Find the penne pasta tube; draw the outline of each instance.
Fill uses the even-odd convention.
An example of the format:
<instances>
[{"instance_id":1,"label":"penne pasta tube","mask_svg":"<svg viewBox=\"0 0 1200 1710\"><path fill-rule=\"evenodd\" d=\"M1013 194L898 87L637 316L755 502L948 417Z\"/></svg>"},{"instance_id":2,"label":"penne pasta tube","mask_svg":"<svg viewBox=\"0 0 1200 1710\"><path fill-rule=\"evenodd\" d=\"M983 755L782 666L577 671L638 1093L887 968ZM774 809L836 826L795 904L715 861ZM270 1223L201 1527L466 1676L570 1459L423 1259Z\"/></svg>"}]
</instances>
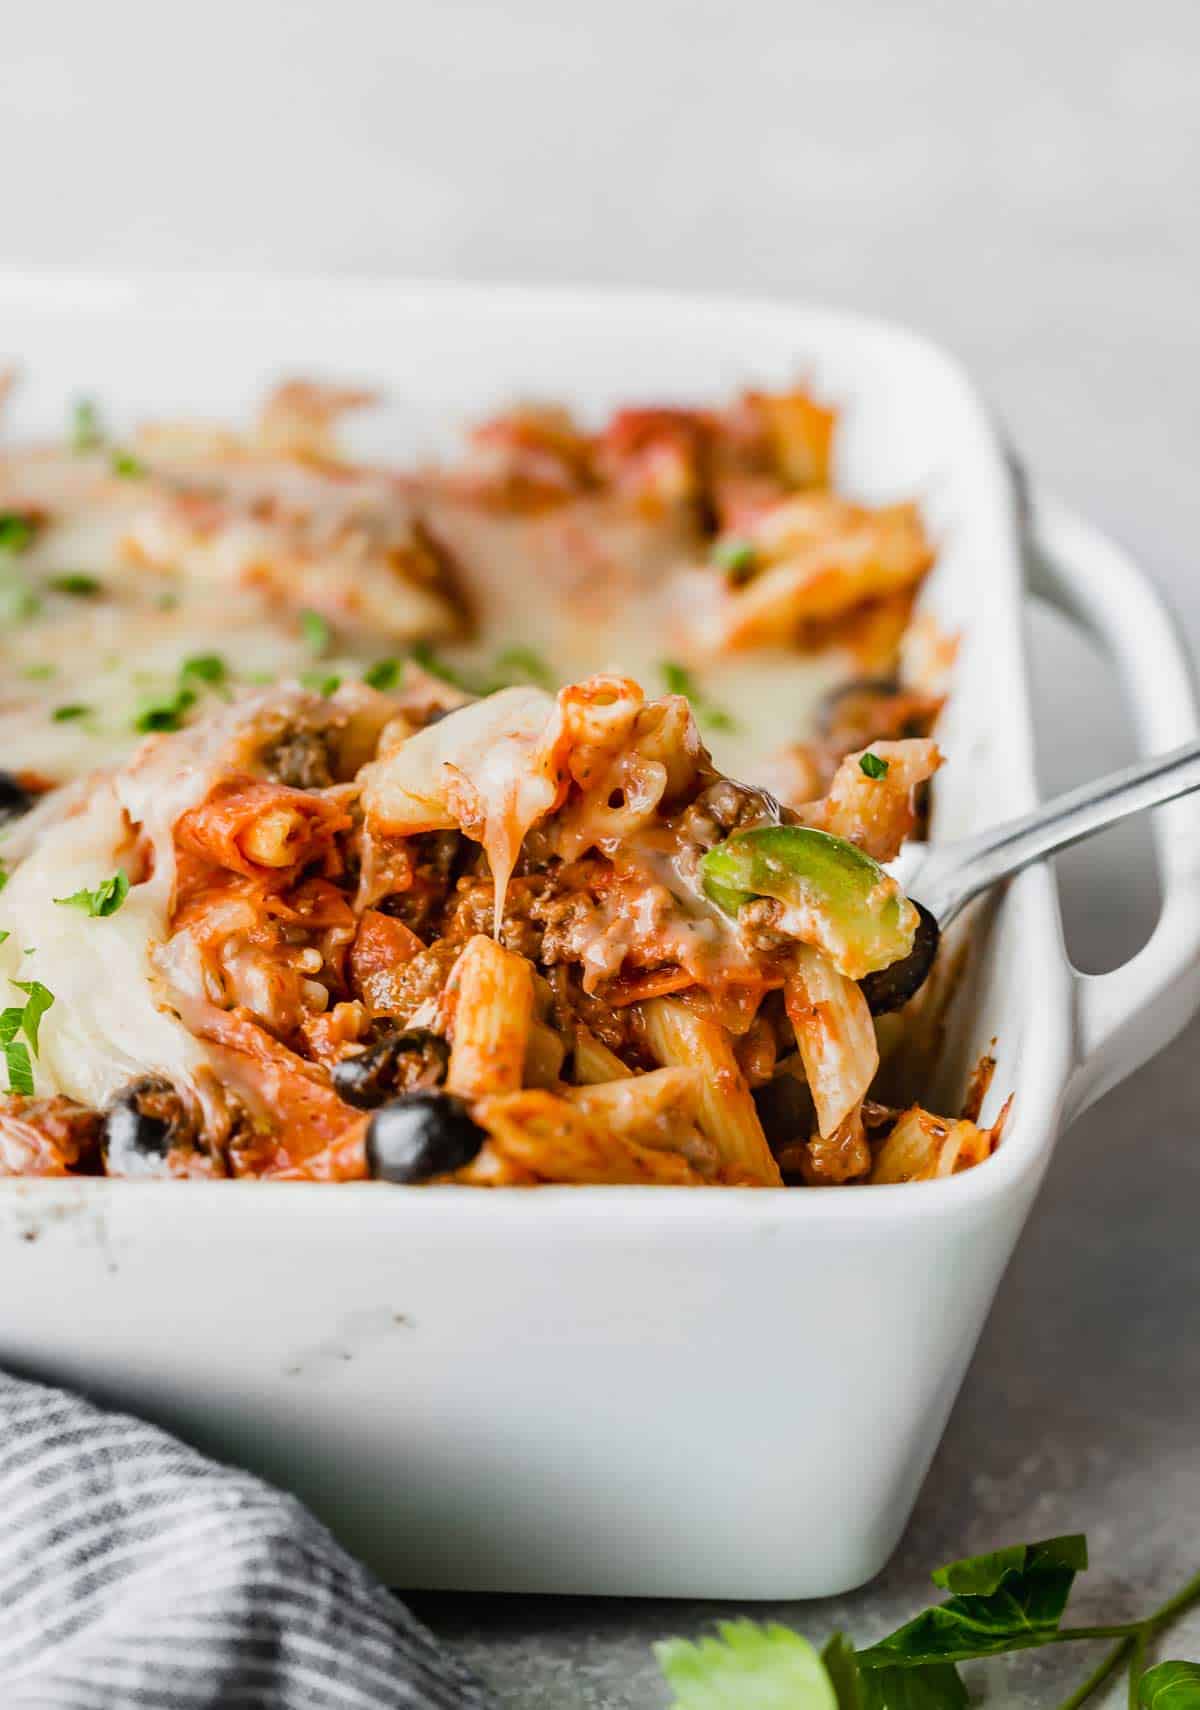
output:
<instances>
[{"instance_id":1,"label":"penne pasta tube","mask_svg":"<svg viewBox=\"0 0 1200 1710\"><path fill-rule=\"evenodd\" d=\"M349 815L326 797L261 780L233 777L198 806L180 816L175 833L181 847L215 865L253 877L265 869L276 871L303 866L330 847L334 834L350 827Z\"/></svg>"},{"instance_id":2,"label":"penne pasta tube","mask_svg":"<svg viewBox=\"0 0 1200 1710\"><path fill-rule=\"evenodd\" d=\"M523 1085L551 1089L559 1084L567 1047L560 1036L544 1022L534 1019L530 1023L523 1073Z\"/></svg>"},{"instance_id":3,"label":"penne pasta tube","mask_svg":"<svg viewBox=\"0 0 1200 1710\"><path fill-rule=\"evenodd\" d=\"M532 964L484 935L476 935L467 942L452 970L445 994L451 1017L451 1048L446 1085L450 1091L468 1099L515 1091L520 1087L529 1044L534 997Z\"/></svg>"},{"instance_id":4,"label":"penne pasta tube","mask_svg":"<svg viewBox=\"0 0 1200 1710\"><path fill-rule=\"evenodd\" d=\"M542 1180L568 1183L621 1184L703 1185L705 1180L680 1153L652 1148L613 1131L601 1113L579 1110L565 1099L538 1088L485 1099L475 1108L474 1115L491 1136L491 1144L505 1160Z\"/></svg>"},{"instance_id":5,"label":"penne pasta tube","mask_svg":"<svg viewBox=\"0 0 1200 1710\"><path fill-rule=\"evenodd\" d=\"M574 1055L574 1073L576 1081L583 1085L606 1082L632 1076L632 1072L617 1055L585 1027L579 1026L576 1032Z\"/></svg>"},{"instance_id":6,"label":"penne pasta tube","mask_svg":"<svg viewBox=\"0 0 1200 1710\"><path fill-rule=\"evenodd\" d=\"M839 972L824 954L806 945L796 947L794 969L785 984L785 1003L794 1030L817 1115L820 1135L831 1137L865 1096L879 1063L873 1019L859 985Z\"/></svg>"},{"instance_id":7,"label":"penne pasta tube","mask_svg":"<svg viewBox=\"0 0 1200 1710\"><path fill-rule=\"evenodd\" d=\"M699 1071L701 1085L696 1119L702 1132L717 1146L724 1165L747 1179L774 1186L783 1185L779 1169L767 1143L750 1090L738 1064L729 1035L715 1021L669 998L657 998L644 1005L646 1037L652 1053L661 1064L689 1067Z\"/></svg>"},{"instance_id":8,"label":"penne pasta tube","mask_svg":"<svg viewBox=\"0 0 1200 1710\"><path fill-rule=\"evenodd\" d=\"M562 1095L580 1111L606 1124L615 1134L669 1150L677 1149L696 1119L701 1085L698 1071L685 1068L665 1068L584 1087L567 1088Z\"/></svg>"},{"instance_id":9,"label":"penne pasta tube","mask_svg":"<svg viewBox=\"0 0 1200 1710\"><path fill-rule=\"evenodd\" d=\"M974 1166L990 1156L1000 1138L1009 1110L1007 1103L995 1124L986 1130L965 1119L953 1120L939 1117L915 1105L903 1113L877 1152L869 1180L872 1184L893 1184L945 1177Z\"/></svg>"}]
</instances>

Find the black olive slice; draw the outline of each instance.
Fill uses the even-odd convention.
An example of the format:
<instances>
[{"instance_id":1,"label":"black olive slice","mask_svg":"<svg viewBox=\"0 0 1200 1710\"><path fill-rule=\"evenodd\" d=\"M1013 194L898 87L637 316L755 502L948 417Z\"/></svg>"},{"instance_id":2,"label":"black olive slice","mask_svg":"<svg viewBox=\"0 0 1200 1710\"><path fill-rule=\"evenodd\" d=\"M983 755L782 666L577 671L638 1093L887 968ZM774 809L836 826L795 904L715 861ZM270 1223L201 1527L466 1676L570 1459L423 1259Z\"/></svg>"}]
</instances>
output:
<instances>
[{"instance_id":1,"label":"black olive slice","mask_svg":"<svg viewBox=\"0 0 1200 1710\"><path fill-rule=\"evenodd\" d=\"M488 1136L471 1116L466 1102L456 1096L438 1090L420 1090L393 1100L376 1110L366 1131L366 1154L369 1173L374 1179L395 1184L414 1184L462 1168L476 1156Z\"/></svg>"},{"instance_id":2,"label":"black olive slice","mask_svg":"<svg viewBox=\"0 0 1200 1710\"><path fill-rule=\"evenodd\" d=\"M422 1029L388 1034L356 1055L346 1057L334 1066L331 1077L334 1090L345 1102L363 1109L375 1109L399 1091L434 1086L444 1080L448 1058L448 1046L442 1036Z\"/></svg>"},{"instance_id":3,"label":"black olive slice","mask_svg":"<svg viewBox=\"0 0 1200 1710\"><path fill-rule=\"evenodd\" d=\"M29 812L35 803L36 797L20 783L16 776L10 772L0 769L0 824L20 817Z\"/></svg>"},{"instance_id":4,"label":"black olive slice","mask_svg":"<svg viewBox=\"0 0 1200 1710\"><path fill-rule=\"evenodd\" d=\"M161 1077L147 1077L129 1084L117 1095L104 1115L101 1141L107 1173L116 1176L151 1176L167 1174L167 1159L171 1149L190 1140L190 1129L182 1101L168 1082Z\"/></svg>"},{"instance_id":5,"label":"black olive slice","mask_svg":"<svg viewBox=\"0 0 1200 1710\"><path fill-rule=\"evenodd\" d=\"M934 962L940 939L940 929L934 916L920 903L912 899L920 917L912 949L908 956L888 967L865 976L859 983L873 1015L885 1014L900 1008L914 995L924 982Z\"/></svg>"}]
</instances>

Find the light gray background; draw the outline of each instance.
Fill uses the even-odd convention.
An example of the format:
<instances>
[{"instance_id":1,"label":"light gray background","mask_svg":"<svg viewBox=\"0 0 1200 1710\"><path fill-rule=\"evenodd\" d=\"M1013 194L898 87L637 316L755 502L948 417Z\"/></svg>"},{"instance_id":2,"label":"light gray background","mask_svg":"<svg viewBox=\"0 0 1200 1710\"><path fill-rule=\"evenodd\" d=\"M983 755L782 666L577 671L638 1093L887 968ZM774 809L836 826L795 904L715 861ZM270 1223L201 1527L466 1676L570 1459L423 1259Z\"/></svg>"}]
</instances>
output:
<instances>
[{"instance_id":1,"label":"light gray background","mask_svg":"<svg viewBox=\"0 0 1200 1710\"><path fill-rule=\"evenodd\" d=\"M1179 608L1194 647L1200 642L1196 488L1200 454L1196 345L1200 252L1200 7L1192 0L924 0L608 0L602 7L552 0L408 5L384 0L208 0L204 7L41 0L5 8L0 50L0 260L114 268L151 265L617 281L816 297L879 311L922 327L964 355L1036 472L1135 549ZM1165 1592L1200 1564L1200 1338L1197 1334L1200 1030L1193 1031L1068 1135L1006 1283L903 1548L881 1583L836 1606L793 1606L786 1615L817 1638L839 1620L865 1640L909 1613L925 1595L924 1571L949 1554L1070 1527L1089 1530L1096 1563L1083 1607L1107 1618ZM664 1702L646 1646L665 1632L697 1630L719 1610L686 1606L438 1598L421 1606L517 1707L639 1709ZM1054 621L1035 617L1045 785L1056 788L1129 752L1108 671ZM1065 914L1078 959L1096 969L1129 953L1154 915L1143 837L1125 831L1064 863ZM1086 1667L1081 1652L989 1671L997 1700L1053 1704ZM1200 1618L1171 1649L1200 1656Z\"/></svg>"}]
</instances>

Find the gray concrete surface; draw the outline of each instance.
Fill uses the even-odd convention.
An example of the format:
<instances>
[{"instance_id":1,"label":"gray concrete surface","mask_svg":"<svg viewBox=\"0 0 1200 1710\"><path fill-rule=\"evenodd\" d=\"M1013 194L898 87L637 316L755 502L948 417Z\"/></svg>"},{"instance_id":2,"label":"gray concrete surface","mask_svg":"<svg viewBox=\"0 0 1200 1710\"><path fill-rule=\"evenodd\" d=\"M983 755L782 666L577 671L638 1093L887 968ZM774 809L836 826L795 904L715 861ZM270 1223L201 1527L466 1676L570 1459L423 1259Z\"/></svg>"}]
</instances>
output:
<instances>
[{"instance_id":1,"label":"gray concrete surface","mask_svg":"<svg viewBox=\"0 0 1200 1710\"><path fill-rule=\"evenodd\" d=\"M880 311L925 328L964 355L1038 474L1134 547L1179 608L1194 647L1200 645L1196 534L1200 415L1196 407L1200 173L1200 10L1192 0L838 0L616 0L586 9L556 0L385 5L375 0L215 0L189 11L139 0L45 0L7 12L0 62L0 151L4 182L0 259L90 266L214 266L638 282L812 296ZM937 1560L1005 1540L1082 1526L1095 1549L1080 1608L1105 1617L1155 1600L1200 1564L1199 1033L1196 1029L1068 1134L1013 1264L900 1553L878 1584L849 1599L781 1611L814 1637L840 1622L867 1639L917 1607ZM654 1637L698 1630L723 1609L638 1603L433 1598L423 1611L521 1710L646 1710L665 1701L647 1650ZM1055 621L1037 619L1043 779L1052 788L1121 759L1129 747L1108 674ZM1142 832L1117 832L1063 864L1064 910L1076 958L1093 970L1121 959L1143 936L1155 905ZM1055 1704L1086 1664L1080 1651L990 1671L991 1702ZM1200 1616L1170 1647L1200 1657Z\"/></svg>"}]
</instances>

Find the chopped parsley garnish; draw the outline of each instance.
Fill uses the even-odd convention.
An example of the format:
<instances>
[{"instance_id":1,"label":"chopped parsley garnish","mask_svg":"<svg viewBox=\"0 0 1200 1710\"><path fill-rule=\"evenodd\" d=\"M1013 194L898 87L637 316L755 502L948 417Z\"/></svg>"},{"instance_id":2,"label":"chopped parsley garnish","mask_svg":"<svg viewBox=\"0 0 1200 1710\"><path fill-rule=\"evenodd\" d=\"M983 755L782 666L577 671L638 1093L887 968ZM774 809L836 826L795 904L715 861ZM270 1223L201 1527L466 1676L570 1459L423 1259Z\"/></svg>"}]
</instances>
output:
<instances>
[{"instance_id":1,"label":"chopped parsley garnish","mask_svg":"<svg viewBox=\"0 0 1200 1710\"><path fill-rule=\"evenodd\" d=\"M36 616L41 610L42 603L39 597L24 579L10 572L0 572L0 622L21 623Z\"/></svg>"},{"instance_id":2,"label":"chopped parsley garnish","mask_svg":"<svg viewBox=\"0 0 1200 1710\"><path fill-rule=\"evenodd\" d=\"M314 670L301 673L299 680L305 688L326 698L331 697L341 685L341 676L334 674L327 674Z\"/></svg>"},{"instance_id":3,"label":"chopped parsley garnish","mask_svg":"<svg viewBox=\"0 0 1200 1710\"><path fill-rule=\"evenodd\" d=\"M80 572L71 572L52 577L48 584L52 591L79 597L94 596L102 591L102 583L94 576Z\"/></svg>"},{"instance_id":4,"label":"chopped parsley garnish","mask_svg":"<svg viewBox=\"0 0 1200 1710\"><path fill-rule=\"evenodd\" d=\"M11 933L7 930L0 929L0 945L7 941Z\"/></svg>"},{"instance_id":5,"label":"chopped parsley garnish","mask_svg":"<svg viewBox=\"0 0 1200 1710\"><path fill-rule=\"evenodd\" d=\"M10 1092L33 1095L34 1081L30 1053L36 1058L38 1054L40 1021L54 1002L54 997L40 981L23 982L13 979L12 984L27 994L23 1007L12 1006L0 1011L0 1045L5 1059ZM16 1038L17 1032L24 1032L28 1046Z\"/></svg>"},{"instance_id":6,"label":"chopped parsley garnish","mask_svg":"<svg viewBox=\"0 0 1200 1710\"><path fill-rule=\"evenodd\" d=\"M9 875L2 861L0 863L0 891L3 890L8 881Z\"/></svg>"},{"instance_id":7,"label":"chopped parsley garnish","mask_svg":"<svg viewBox=\"0 0 1200 1710\"><path fill-rule=\"evenodd\" d=\"M862 773L872 780L879 780L887 776L889 768L888 762L872 752L866 752L859 757L859 767Z\"/></svg>"},{"instance_id":8,"label":"chopped parsley garnish","mask_svg":"<svg viewBox=\"0 0 1200 1710\"><path fill-rule=\"evenodd\" d=\"M497 679L495 687L503 687L526 682L552 691L557 685L554 675L544 659L533 649L522 646L511 646L501 651L494 660L493 671Z\"/></svg>"},{"instance_id":9,"label":"chopped parsley garnish","mask_svg":"<svg viewBox=\"0 0 1200 1710\"><path fill-rule=\"evenodd\" d=\"M386 658L375 662L363 672L363 683L383 693L389 691L397 686L403 671L403 662L396 658Z\"/></svg>"},{"instance_id":10,"label":"chopped parsley garnish","mask_svg":"<svg viewBox=\"0 0 1200 1710\"><path fill-rule=\"evenodd\" d=\"M685 696L690 703L697 720L715 730L731 731L737 728L736 722L728 712L707 700L700 689L692 672L680 663L673 661L662 661L658 667L668 693Z\"/></svg>"},{"instance_id":11,"label":"chopped parsley garnish","mask_svg":"<svg viewBox=\"0 0 1200 1710\"><path fill-rule=\"evenodd\" d=\"M432 646L428 642L419 641L411 648L411 656L416 664L430 675L468 693L476 692L469 682L457 671L439 658Z\"/></svg>"},{"instance_id":12,"label":"chopped parsley garnish","mask_svg":"<svg viewBox=\"0 0 1200 1710\"><path fill-rule=\"evenodd\" d=\"M180 604L180 596L173 592L166 592L159 595L155 603L158 609L164 611L174 611Z\"/></svg>"},{"instance_id":13,"label":"chopped parsley garnish","mask_svg":"<svg viewBox=\"0 0 1200 1710\"><path fill-rule=\"evenodd\" d=\"M85 717L90 713L91 709L88 705L80 703L67 703L54 708L51 717L54 722L67 722L77 720Z\"/></svg>"},{"instance_id":14,"label":"chopped parsley garnish","mask_svg":"<svg viewBox=\"0 0 1200 1710\"><path fill-rule=\"evenodd\" d=\"M14 553L24 551L32 542L36 533L36 522L29 516L19 511L0 511L0 551Z\"/></svg>"},{"instance_id":15,"label":"chopped parsley garnish","mask_svg":"<svg viewBox=\"0 0 1200 1710\"><path fill-rule=\"evenodd\" d=\"M204 654L190 657L184 660L180 668L180 680L182 685L190 679L215 687L222 685L228 677L228 665L220 654Z\"/></svg>"},{"instance_id":16,"label":"chopped parsley garnish","mask_svg":"<svg viewBox=\"0 0 1200 1710\"><path fill-rule=\"evenodd\" d=\"M130 886L128 876L123 869L118 869L117 873L104 880L93 889L81 889L67 896L53 898L56 904L79 908L92 918L106 918L116 913L127 897Z\"/></svg>"},{"instance_id":17,"label":"chopped parsley garnish","mask_svg":"<svg viewBox=\"0 0 1200 1710\"><path fill-rule=\"evenodd\" d=\"M300 624L305 644L314 655L320 655L327 651L331 643L332 637L331 627L326 619L319 613L310 609L305 609L300 614Z\"/></svg>"},{"instance_id":18,"label":"chopped parsley garnish","mask_svg":"<svg viewBox=\"0 0 1200 1710\"><path fill-rule=\"evenodd\" d=\"M143 478L148 472L145 464L131 452L123 450L115 450L111 457L111 470L117 477L132 479Z\"/></svg>"},{"instance_id":19,"label":"chopped parsley garnish","mask_svg":"<svg viewBox=\"0 0 1200 1710\"><path fill-rule=\"evenodd\" d=\"M54 996L43 983L35 979L27 982L13 979L11 983L26 994L26 1002L20 1013L20 1029L24 1033L36 1058L39 1050L39 1029L42 1018L55 1001Z\"/></svg>"},{"instance_id":20,"label":"chopped parsley garnish","mask_svg":"<svg viewBox=\"0 0 1200 1710\"><path fill-rule=\"evenodd\" d=\"M136 715L132 725L139 733L168 732L180 729L186 714L195 703L196 693L191 689L181 684L173 693L145 702Z\"/></svg>"},{"instance_id":21,"label":"chopped parsley garnish","mask_svg":"<svg viewBox=\"0 0 1200 1710\"><path fill-rule=\"evenodd\" d=\"M758 551L753 542L739 538L729 538L715 543L711 551L711 562L724 571L731 582L739 583L748 579L757 567Z\"/></svg>"},{"instance_id":22,"label":"chopped parsley garnish","mask_svg":"<svg viewBox=\"0 0 1200 1710\"><path fill-rule=\"evenodd\" d=\"M104 436L95 402L89 398L82 398L75 403L72 414L71 447L77 453L83 453L97 449L104 443Z\"/></svg>"},{"instance_id":23,"label":"chopped parsley garnish","mask_svg":"<svg viewBox=\"0 0 1200 1710\"><path fill-rule=\"evenodd\" d=\"M36 1089L29 1052L26 1045L12 1037L3 1038L4 1030L9 1018L13 1016L19 1017L22 1012L18 1009L7 1009L0 1013L0 1048L3 1052L8 1078L8 1089L10 1093L31 1096Z\"/></svg>"},{"instance_id":24,"label":"chopped parsley garnish","mask_svg":"<svg viewBox=\"0 0 1200 1710\"><path fill-rule=\"evenodd\" d=\"M23 671L22 675L28 680L47 680L55 677L57 668L53 664L45 662L28 665Z\"/></svg>"}]
</instances>

